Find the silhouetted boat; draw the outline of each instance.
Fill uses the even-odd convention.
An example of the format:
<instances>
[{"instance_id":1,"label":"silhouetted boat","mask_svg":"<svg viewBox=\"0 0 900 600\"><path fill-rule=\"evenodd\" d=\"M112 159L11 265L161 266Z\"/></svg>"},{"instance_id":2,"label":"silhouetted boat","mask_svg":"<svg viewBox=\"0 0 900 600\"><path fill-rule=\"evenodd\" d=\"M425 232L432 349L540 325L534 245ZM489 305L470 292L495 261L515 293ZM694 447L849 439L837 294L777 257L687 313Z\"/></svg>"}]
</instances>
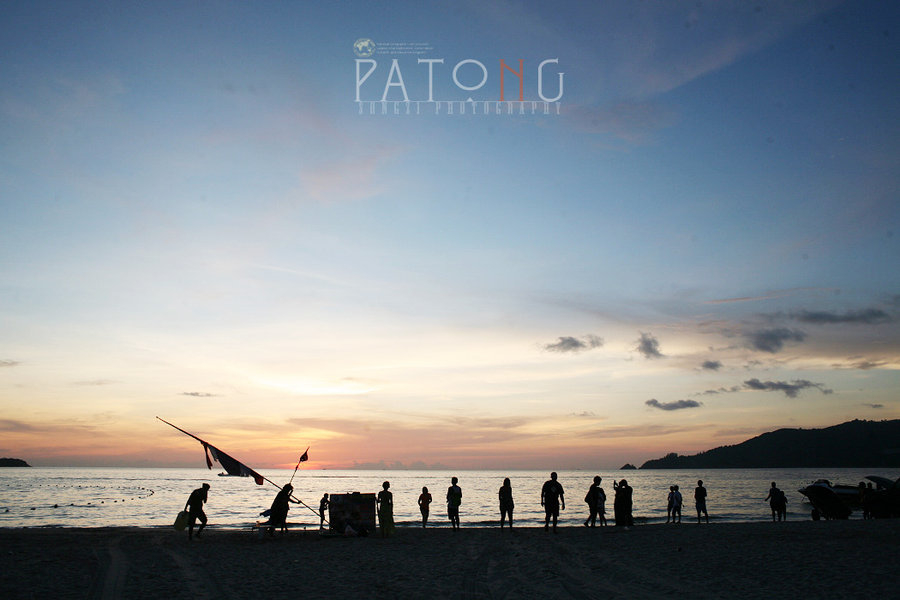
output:
<instances>
[{"instance_id":1,"label":"silhouetted boat","mask_svg":"<svg viewBox=\"0 0 900 600\"><path fill-rule=\"evenodd\" d=\"M798 491L807 497L813 507L812 518L817 520L821 517L828 519L848 519L853 510L862 509L863 495L859 486L840 484L833 484L825 479L820 479ZM868 476L865 478L876 484L876 488L865 490L871 504L885 507L887 513L883 516L890 516L897 511L893 505L897 503L895 499L900 489L900 479L896 482L880 476ZM885 510L877 511L883 514Z\"/></svg>"}]
</instances>

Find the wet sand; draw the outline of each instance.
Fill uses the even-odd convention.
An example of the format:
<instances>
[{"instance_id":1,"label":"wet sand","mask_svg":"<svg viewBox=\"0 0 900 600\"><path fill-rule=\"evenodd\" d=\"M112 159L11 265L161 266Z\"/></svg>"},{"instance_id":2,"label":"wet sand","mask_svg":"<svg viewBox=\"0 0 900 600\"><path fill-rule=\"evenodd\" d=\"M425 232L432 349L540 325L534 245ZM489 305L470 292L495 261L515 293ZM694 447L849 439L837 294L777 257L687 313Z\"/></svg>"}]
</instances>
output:
<instances>
[{"instance_id":1,"label":"wet sand","mask_svg":"<svg viewBox=\"0 0 900 600\"><path fill-rule=\"evenodd\" d=\"M266 540L249 531L207 529L200 540L189 542L185 533L167 529L110 528L90 529L0 529L0 595L4 598L463 598L766 598L799 597L900 598L895 562L900 542L900 520L714 524L647 525L630 528L568 528L552 533L532 527L501 531L497 528L462 529L401 529L389 539L322 537L313 531L295 531Z\"/></svg>"}]
</instances>

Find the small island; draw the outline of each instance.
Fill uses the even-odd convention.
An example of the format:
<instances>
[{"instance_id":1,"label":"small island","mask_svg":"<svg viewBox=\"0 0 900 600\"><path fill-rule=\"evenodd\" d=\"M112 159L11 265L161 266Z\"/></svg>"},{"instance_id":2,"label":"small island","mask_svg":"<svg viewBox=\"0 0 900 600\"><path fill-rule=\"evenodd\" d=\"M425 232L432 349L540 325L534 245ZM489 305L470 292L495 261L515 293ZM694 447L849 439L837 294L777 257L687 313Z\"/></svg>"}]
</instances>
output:
<instances>
[{"instance_id":1,"label":"small island","mask_svg":"<svg viewBox=\"0 0 900 600\"><path fill-rule=\"evenodd\" d=\"M0 458L0 467L30 467L30 465L25 461L21 459L13 458Z\"/></svg>"},{"instance_id":2,"label":"small island","mask_svg":"<svg viewBox=\"0 0 900 600\"><path fill-rule=\"evenodd\" d=\"M635 465L628 463L619 468L621 469L619 470L636 470L637 468Z\"/></svg>"}]
</instances>

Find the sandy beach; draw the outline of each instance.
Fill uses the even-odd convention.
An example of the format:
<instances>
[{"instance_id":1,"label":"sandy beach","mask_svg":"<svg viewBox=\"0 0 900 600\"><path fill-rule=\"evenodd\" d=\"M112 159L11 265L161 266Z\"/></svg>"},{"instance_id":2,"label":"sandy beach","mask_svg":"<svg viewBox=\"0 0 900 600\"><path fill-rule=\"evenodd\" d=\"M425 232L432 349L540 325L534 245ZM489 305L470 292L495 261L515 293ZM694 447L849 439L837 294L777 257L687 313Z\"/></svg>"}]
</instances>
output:
<instances>
[{"instance_id":1,"label":"sandy beach","mask_svg":"<svg viewBox=\"0 0 900 600\"><path fill-rule=\"evenodd\" d=\"M555 534L533 527L502 531L496 528L465 529L455 532L447 528L403 529L389 539L322 537L313 531L294 531L266 540L249 531L209 529L199 541L189 542L184 533L166 529L111 528L87 529L0 529L0 595L5 598L296 598L712 598L775 598L786 597L897 598L896 554L900 540L900 520L869 521L714 524L647 525L630 528L565 528Z\"/></svg>"}]
</instances>

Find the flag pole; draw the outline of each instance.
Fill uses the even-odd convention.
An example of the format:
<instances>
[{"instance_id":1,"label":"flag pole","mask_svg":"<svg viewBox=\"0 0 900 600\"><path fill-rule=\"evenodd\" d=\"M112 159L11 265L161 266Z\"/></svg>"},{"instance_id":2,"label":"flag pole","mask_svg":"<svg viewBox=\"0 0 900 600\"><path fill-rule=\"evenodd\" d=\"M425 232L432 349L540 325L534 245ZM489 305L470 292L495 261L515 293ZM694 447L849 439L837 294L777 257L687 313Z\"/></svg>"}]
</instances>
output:
<instances>
[{"instance_id":1,"label":"flag pole","mask_svg":"<svg viewBox=\"0 0 900 600\"><path fill-rule=\"evenodd\" d=\"M302 462L303 462L305 457L308 457L308 454L309 446L304 453L301 456L296 466L293 474L289 483L292 483L294 477L301 463Z\"/></svg>"}]
</instances>

